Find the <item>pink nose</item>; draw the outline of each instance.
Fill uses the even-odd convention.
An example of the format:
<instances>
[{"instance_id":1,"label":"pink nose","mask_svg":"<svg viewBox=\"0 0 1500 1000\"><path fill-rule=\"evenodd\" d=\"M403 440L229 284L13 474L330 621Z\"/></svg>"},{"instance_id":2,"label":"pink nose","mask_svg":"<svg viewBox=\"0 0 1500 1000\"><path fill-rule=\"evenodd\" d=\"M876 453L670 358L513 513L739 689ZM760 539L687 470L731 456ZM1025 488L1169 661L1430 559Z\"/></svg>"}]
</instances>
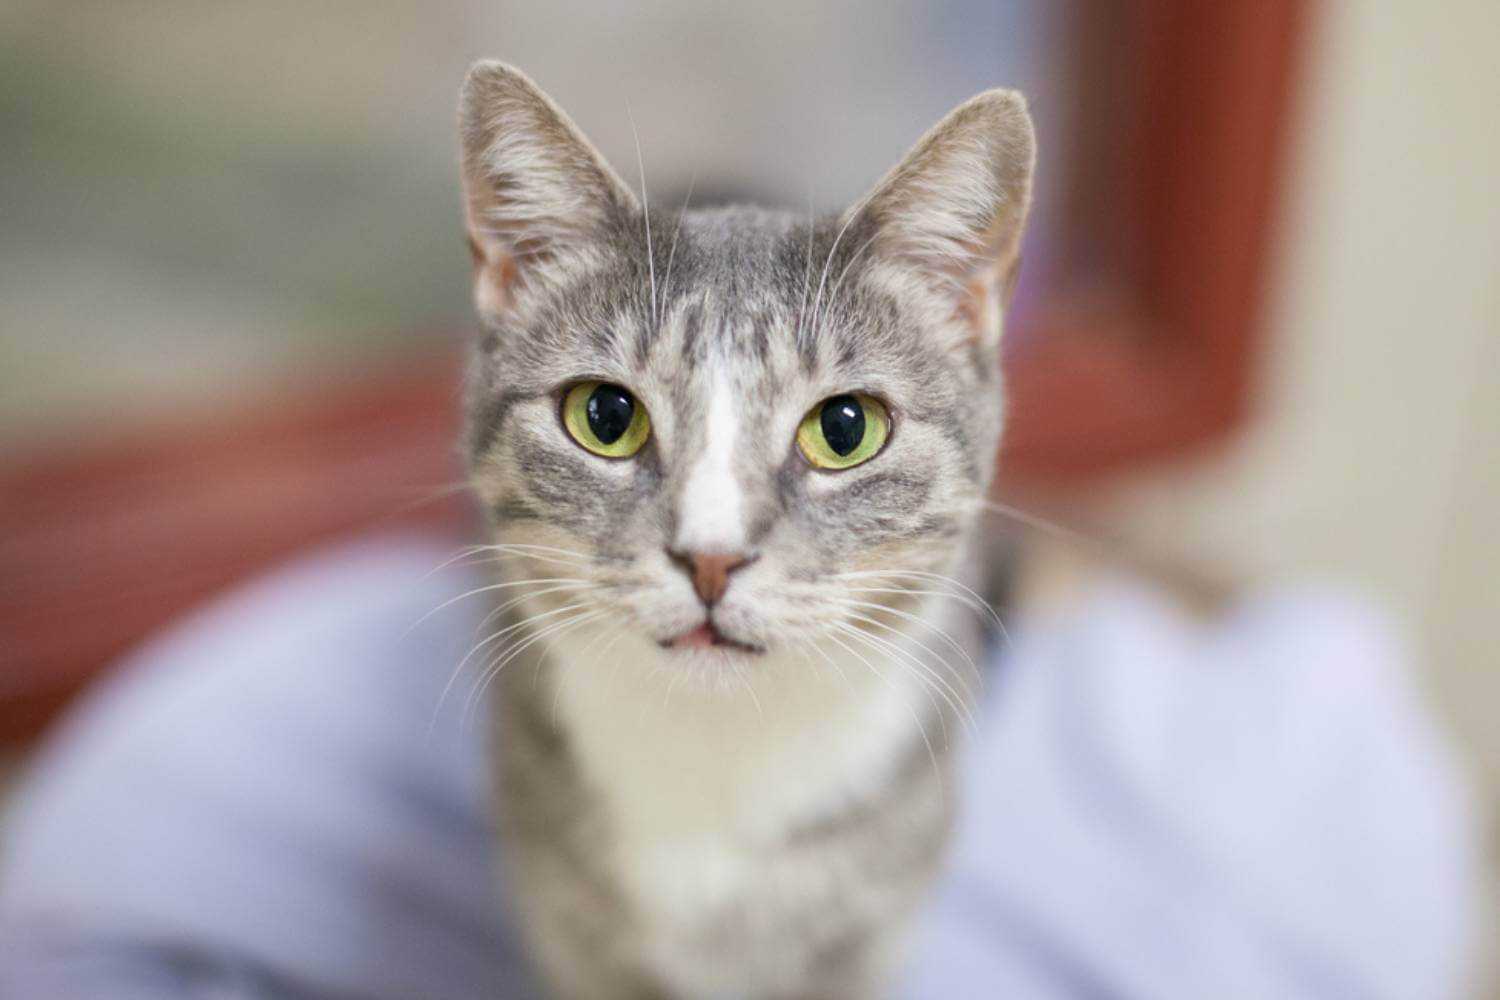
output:
<instances>
[{"instance_id":1,"label":"pink nose","mask_svg":"<svg viewBox=\"0 0 1500 1000\"><path fill-rule=\"evenodd\" d=\"M740 553L682 553L669 551L669 557L688 573L692 581L694 589L700 599L706 606L711 607L718 603L727 589L729 575L751 560Z\"/></svg>"}]
</instances>

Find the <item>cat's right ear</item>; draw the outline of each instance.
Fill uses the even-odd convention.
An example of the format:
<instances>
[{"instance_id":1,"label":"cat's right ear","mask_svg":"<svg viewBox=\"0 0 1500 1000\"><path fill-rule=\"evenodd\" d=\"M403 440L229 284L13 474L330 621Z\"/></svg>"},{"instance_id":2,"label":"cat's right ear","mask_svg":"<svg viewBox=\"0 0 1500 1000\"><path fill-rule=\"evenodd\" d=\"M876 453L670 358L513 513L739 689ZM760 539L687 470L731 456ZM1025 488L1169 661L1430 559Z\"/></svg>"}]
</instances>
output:
<instances>
[{"instance_id":1,"label":"cat's right ear","mask_svg":"<svg viewBox=\"0 0 1500 1000\"><path fill-rule=\"evenodd\" d=\"M981 93L955 109L933 127L846 217L845 229L856 225L870 233L870 258L914 298L931 295L934 306L963 321L965 341L996 343L1019 261L1020 243L1029 205L1036 144L1025 99L1018 92L998 89Z\"/></svg>"},{"instance_id":2,"label":"cat's right ear","mask_svg":"<svg viewBox=\"0 0 1500 1000\"><path fill-rule=\"evenodd\" d=\"M635 197L571 120L523 73L501 62L485 61L472 66L462 87L460 105L462 173L467 231L474 261L476 306L483 316L503 312L526 287L556 280L570 265L584 261L596 251L606 230L637 210Z\"/></svg>"}]
</instances>

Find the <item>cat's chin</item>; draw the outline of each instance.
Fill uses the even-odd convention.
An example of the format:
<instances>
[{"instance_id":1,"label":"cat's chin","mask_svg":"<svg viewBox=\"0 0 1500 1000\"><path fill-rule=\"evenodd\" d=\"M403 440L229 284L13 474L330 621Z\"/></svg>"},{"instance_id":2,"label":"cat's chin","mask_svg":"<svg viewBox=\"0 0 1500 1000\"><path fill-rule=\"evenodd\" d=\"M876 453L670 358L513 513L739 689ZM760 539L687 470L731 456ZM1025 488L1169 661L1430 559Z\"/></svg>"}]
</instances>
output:
<instances>
[{"instance_id":1,"label":"cat's chin","mask_svg":"<svg viewBox=\"0 0 1500 1000\"><path fill-rule=\"evenodd\" d=\"M711 622L706 621L697 627L672 638L661 640L658 644L664 649L687 652L712 650L717 652L756 655L765 653L764 648L731 637L723 633Z\"/></svg>"}]
</instances>

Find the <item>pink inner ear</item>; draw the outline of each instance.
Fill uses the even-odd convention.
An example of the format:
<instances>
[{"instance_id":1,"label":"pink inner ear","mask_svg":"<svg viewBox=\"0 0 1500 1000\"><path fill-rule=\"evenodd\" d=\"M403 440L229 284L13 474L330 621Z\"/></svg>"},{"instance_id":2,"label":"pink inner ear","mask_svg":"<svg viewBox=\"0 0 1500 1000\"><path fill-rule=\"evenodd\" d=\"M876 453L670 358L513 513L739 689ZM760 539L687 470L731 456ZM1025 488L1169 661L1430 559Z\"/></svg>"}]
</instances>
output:
<instances>
[{"instance_id":1,"label":"pink inner ear","mask_svg":"<svg viewBox=\"0 0 1500 1000\"><path fill-rule=\"evenodd\" d=\"M993 275L987 271L972 277L963 284L955 308L955 314L963 323L968 331L971 344L982 344L986 336L1001 320L995 308L1005 304L1005 291L994 289Z\"/></svg>"},{"instance_id":2,"label":"pink inner ear","mask_svg":"<svg viewBox=\"0 0 1500 1000\"><path fill-rule=\"evenodd\" d=\"M501 311L509 302L511 290L517 278L518 270L514 254L504 251L496 244L490 244L494 257L487 253L484 246L471 235L468 240L473 263L474 291L476 308L479 312L491 314Z\"/></svg>"}]
</instances>

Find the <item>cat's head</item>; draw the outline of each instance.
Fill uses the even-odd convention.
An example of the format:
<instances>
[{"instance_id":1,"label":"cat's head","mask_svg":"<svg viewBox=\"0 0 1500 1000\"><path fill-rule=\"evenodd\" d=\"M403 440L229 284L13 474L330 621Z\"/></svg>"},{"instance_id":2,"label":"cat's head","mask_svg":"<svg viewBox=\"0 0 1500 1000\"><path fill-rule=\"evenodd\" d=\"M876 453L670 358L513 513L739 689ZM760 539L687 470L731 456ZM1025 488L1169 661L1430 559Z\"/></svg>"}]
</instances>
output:
<instances>
[{"instance_id":1,"label":"cat's head","mask_svg":"<svg viewBox=\"0 0 1500 1000\"><path fill-rule=\"evenodd\" d=\"M603 625L664 649L668 659L745 658L822 638L870 604L900 604L893 590L922 590L917 573L947 572L955 562L989 485L1004 418L999 365L1001 330L1029 196L1034 139L1024 100L1010 90L981 93L946 116L862 199L836 218L739 208L649 212L560 109L520 72L499 63L482 63L470 71L461 102L463 180L482 335L470 375L468 448L474 487L490 517L493 540L537 608L547 609L537 626Z\"/></svg>"}]
</instances>

